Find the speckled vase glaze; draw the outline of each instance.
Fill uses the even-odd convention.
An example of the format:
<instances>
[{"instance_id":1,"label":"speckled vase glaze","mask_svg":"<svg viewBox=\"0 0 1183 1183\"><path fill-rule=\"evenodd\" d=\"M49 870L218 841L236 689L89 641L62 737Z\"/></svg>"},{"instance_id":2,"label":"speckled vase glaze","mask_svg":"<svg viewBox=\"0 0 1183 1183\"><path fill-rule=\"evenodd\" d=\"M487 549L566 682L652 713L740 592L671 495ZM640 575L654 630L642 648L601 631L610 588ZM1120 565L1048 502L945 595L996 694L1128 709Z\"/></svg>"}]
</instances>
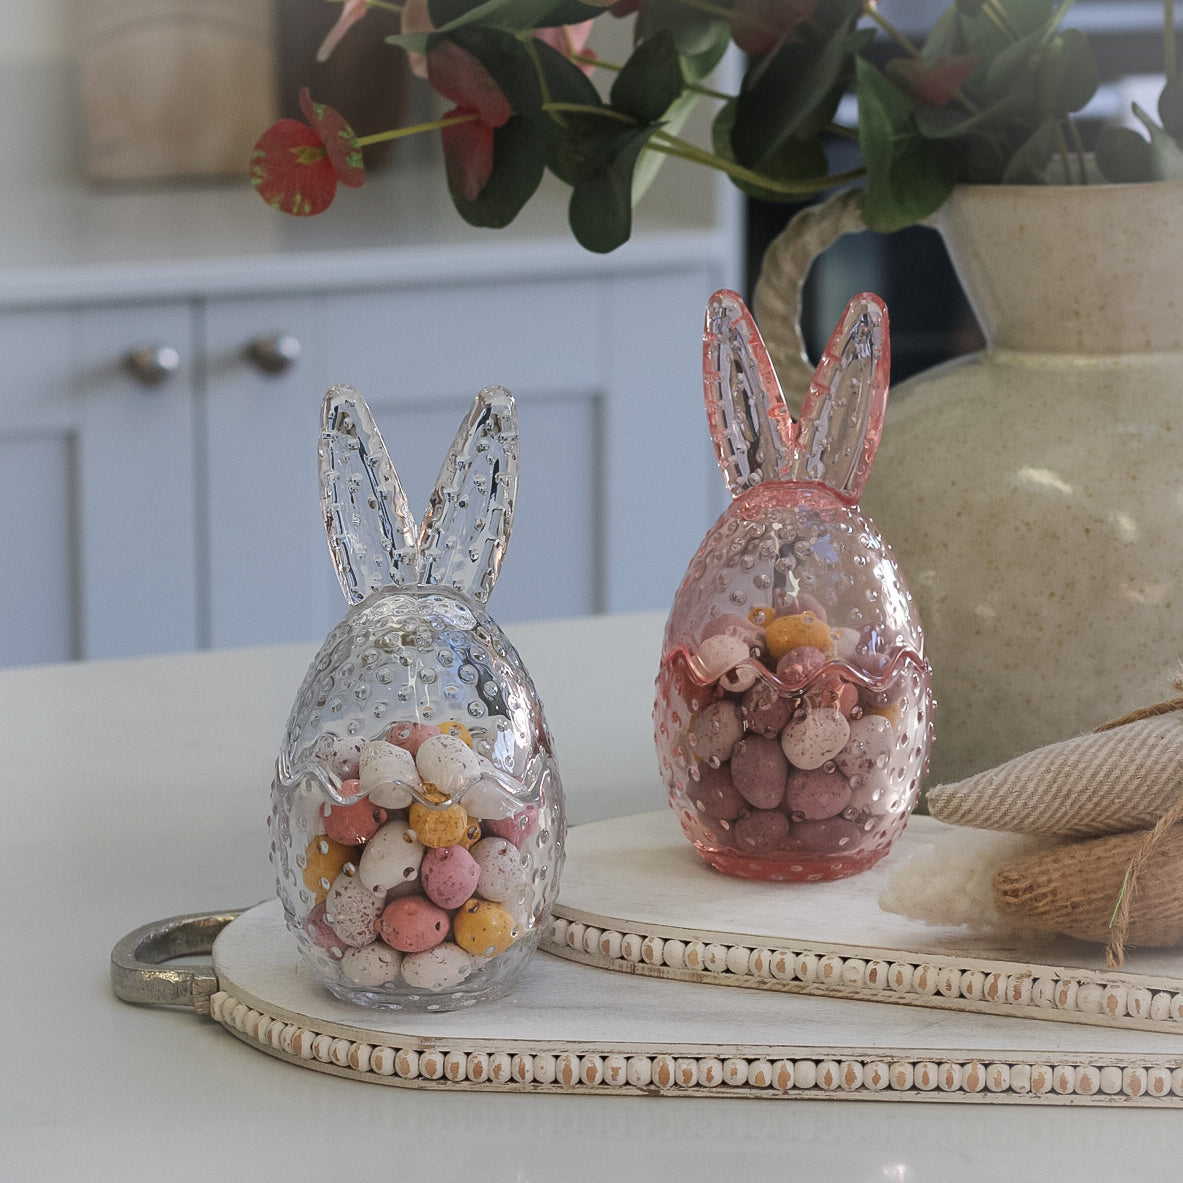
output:
<instances>
[{"instance_id":1,"label":"speckled vase glaze","mask_svg":"<svg viewBox=\"0 0 1183 1183\"><path fill-rule=\"evenodd\" d=\"M798 421L792 419L757 327L738 295L720 291L709 301L704 332L704 389L708 422L719 466L733 499L689 563L667 621L653 707L658 765L683 831L707 864L734 877L778 881L830 880L865 871L888 852L915 806L933 732L929 674L919 620L889 549L858 503L879 444L887 395L890 350L886 307L869 293L852 299L815 372Z\"/></svg>"},{"instance_id":2,"label":"speckled vase glaze","mask_svg":"<svg viewBox=\"0 0 1183 1183\"><path fill-rule=\"evenodd\" d=\"M542 706L519 655L485 609L509 538L517 492L518 438L515 402L507 391L492 386L479 394L447 454L421 523L415 522L388 452L364 400L351 387L337 386L325 396L319 454L325 527L339 582L351 608L325 640L298 690L277 761L270 818L271 858L287 924L312 975L337 997L371 1007L433 1011L463 1007L505 994L537 947L557 893L564 843L563 795Z\"/></svg>"},{"instance_id":3,"label":"speckled vase glaze","mask_svg":"<svg viewBox=\"0 0 1183 1183\"><path fill-rule=\"evenodd\" d=\"M923 616L942 731L931 761L931 783L955 780L1028 750L1078 734L1163 695L1183 655L1183 184L1157 183L1130 186L960 186L934 219L989 343L985 350L933 369L895 387L867 507L891 542ZM796 301L811 258L842 233L862 229L856 197L845 195L814 210L770 248L755 301L779 367L801 366Z\"/></svg>"}]
</instances>

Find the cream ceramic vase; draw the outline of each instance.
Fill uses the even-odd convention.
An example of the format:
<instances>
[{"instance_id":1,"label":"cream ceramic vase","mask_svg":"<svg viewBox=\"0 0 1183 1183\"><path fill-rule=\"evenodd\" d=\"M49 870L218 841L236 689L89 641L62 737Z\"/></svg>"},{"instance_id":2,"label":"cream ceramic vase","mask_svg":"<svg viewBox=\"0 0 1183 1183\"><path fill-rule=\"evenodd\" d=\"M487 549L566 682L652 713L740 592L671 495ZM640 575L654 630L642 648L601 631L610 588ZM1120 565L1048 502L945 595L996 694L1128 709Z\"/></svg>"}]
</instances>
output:
<instances>
[{"instance_id":1,"label":"cream ceramic vase","mask_svg":"<svg viewBox=\"0 0 1183 1183\"><path fill-rule=\"evenodd\" d=\"M988 347L894 386L875 476L862 504L891 542L924 623L939 725L928 784L948 782L1038 746L1088 730L1137 706L1162 700L1183 659L1183 184L1155 183L1138 186L960 186L934 218L986 338ZM856 195L844 194L801 215L769 249L755 297L757 316L781 374L807 372L798 325L800 289L812 258L843 233L863 229ZM801 380L788 377L786 389L802 389Z\"/></svg>"}]
</instances>

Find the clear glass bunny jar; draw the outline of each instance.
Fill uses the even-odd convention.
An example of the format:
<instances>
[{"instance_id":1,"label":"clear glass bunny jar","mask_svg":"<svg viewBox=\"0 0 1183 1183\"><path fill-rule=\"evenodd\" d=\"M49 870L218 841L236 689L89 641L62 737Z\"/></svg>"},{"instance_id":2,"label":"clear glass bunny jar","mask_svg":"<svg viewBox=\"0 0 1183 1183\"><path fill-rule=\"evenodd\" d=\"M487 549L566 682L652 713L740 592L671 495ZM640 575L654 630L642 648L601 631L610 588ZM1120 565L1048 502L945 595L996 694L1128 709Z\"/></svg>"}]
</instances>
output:
<instances>
[{"instance_id":1,"label":"clear glass bunny jar","mask_svg":"<svg viewBox=\"0 0 1183 1183\"><path fill-rule=\"evenodd\" d=\"M932 739L932 701L922 635L909 593L885 543L857 506L883 427L889 368L888 317L882 301L869 294L851 300L817 368L799 423L793 422L755 322L737 294L719 291L708 304L704 337L704 384L708 421L719 465L733 501L708 533L682 581L667 622L654 711L655 739L662 776L685 834L710 866L734 876L767 880L821 880L849 876L870 867L888 851L916 802Z\"/></svg>"},{"instance_id":2,"label":"clear glass bunny jar","mask_svg":"<svg viewBox=\"0 0 1183 1183\"><path fill-rule=\"evenodd\" d=\"M490 387L479 394L445 459L421 526L417 526L379 431L363 399L350 387L338 386L324 400L319 460L325 526L339 580L351 608L325 641L307 673L289 717L272 791L271 856L288 926L317 978L335 995L367 1006L424 1010L453 1009L505 994L538 944L557 893L564 843L563 797L549 732L530 677L510 642L484 610L509 538L517 490L518 445L515 403L507 391Z\"/></svg>"}]
</instances>

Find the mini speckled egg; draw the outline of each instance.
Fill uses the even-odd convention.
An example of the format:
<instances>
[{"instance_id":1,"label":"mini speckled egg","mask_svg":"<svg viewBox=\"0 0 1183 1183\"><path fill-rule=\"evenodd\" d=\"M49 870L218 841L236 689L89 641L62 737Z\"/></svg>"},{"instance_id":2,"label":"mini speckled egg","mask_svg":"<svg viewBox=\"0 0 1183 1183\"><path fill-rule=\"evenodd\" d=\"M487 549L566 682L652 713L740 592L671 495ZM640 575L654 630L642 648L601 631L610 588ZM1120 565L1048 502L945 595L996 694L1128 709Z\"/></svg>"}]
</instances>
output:
<instances>
[{"instance_id":1,"label":"mini speckled egg","mask_svg":"<svg viewBox=\"0 0 1183 1183\"><path fill-rule=\"evenodd\" d=\"M346 950L341 959L341 971L351 981L360 986L378 987L397 982L399 977L404 954L394 949L381 940L377 940L362 948L351 948Z\"/></svg>"},{"instance_id":2,"label":"mini speckled egg","mask_svg":"<svg viewBox=\"0 0 1183 1183\"><path fill-rule=\"evenodd\" d=\"M779 616L767 625L765 632L766 643L772 659L777 662L793 649L807 646L828 654L831 646L829 626L811 610L786 616Z\"/></svg>"},{"instance_id":3,"label":"mini speckled egg","mask_svg":"<svg viewBox=\"0 0 1183 1183\"><path fill-rule=\"evenodd\" d=\"M378 933L385 942L401 952L418 952L438 945L449 936L449 913L422 895L410 895L393 900L382 911L378 921Z\"/></svg>"},{"instance_id":4,"label":"mini speckled egg","mask_svg":"<svg viewBox=\"0 0 1183 1183\"><path fill-rule=\"evenodd\" d=\"M886 767L894 745L894 734L891 722L884 717L868 713L850 723L850 732L847 742L834 756L836 765L848 777L861 774L865 775L876 767Z\"/></svg>"},{"instance_id":5,"label":"mini speckled egg","mask_svg":"<svg viewBox=\"0 0 1183 1183\"><path fill-rule=\"evenodd\" d=\"M498 903L515 903L520 900L527 885L527 872L518 849L507 839L495 836L484 838L472 848L471 854L480 871L475 888L483 898Z\"/></svg>"},{"instance_id":6,"label":"mini speckled egg","mask_svg":"<svg viewBox=\"0 0 1183 1183\"><path fill-rule=\"evenodd\" d=\"M437 808L417 802L410 807L408 821L419 842L428 847L443 847L452 846L462 842L469 823L467 811L463 805L456 805L445 808Z\"/></svg>"},{"instance_id":7,"label":"mini speckled egg","mask_svg":"<svg viewBox=\"0 0 1183 1183\"><path fill-rule=\"evenodd\" d=\"M325 920L345 945L353 947L361 947L369 944L377 938L376 923L383 907L384 900L365 887L356 876L342 872L334 881L325 901Z\"/></svg>"},{"instance_id":8,"label":"mini speckled egg","mask_svg":"<svg viewBox=\"0 0 1183 1183\"><path fill-rule=\"evenodd\" d=\"M741 850L764 851L775 848L788 837L790 830L789 818L780 810L755 810L736 820L731 830L736 844Z\"/></svg>"},{"instance_id":9,"label":"mini speckled egg","mask_svg":"<svg viewBox=\"0 0 1183 1183\"><path fill-rule=\"evenodd\" d=\"M453 929L455 941L461 948L478 957L492 957L508 948L517 938L519 931L517 923L511 913L499 903L473 898L463 905L453 918Z\"/></svg>"},{"instance_id":10,"label":"mini speckled egg","mask_svg":"<svg viewBox=\"0 0 1183 1183\"><path fill-rule=\"evenodd\" d=\"M839 814L850 804L852 793L850 784L841 773L817 768L813 769L793 770L788 779L785 806L794 822L827 818Z\"/></svg>"},{"instance_id":11,"label":"mini speckled egg","mask_svg":"<svg viewBox=\"0 0 1183 1183\"><path fill-rule=\"evenodd\" d=\"M429 849L424 856L420 869L420 877L424 893L432 902L445 909L456 909L470 898L482 873L482 867L463 845L456 845Z\"/></svg>"},{"instance_id":12,"label":"mini speckled egg","mask_svg":"<svg viewBox=\"0 0 1183 1183\"><path fill-rule=\"evenodd\" d=\"M831 707L821 707L808 712L804 718L791 720L781 733L780 745L789 762L799 769L812 769L820 767L839 753L849 740L851 725L838 709Z\"/></svg>"},{"instance_id":13,"label":"mini speckled egg","mask_svg":"<svg viewBox=\"0 0 1183 1183\"><path fill-rule=\"evenodd\" d=\"M358 878L371 892L384 892L418 878L419 868L426 849L407 822L400 819L392 819L379 829L362 851L358 864Z\"/></svg>"},{"instance_id":14,"label":"mini speckled egg","mask_svg":"<svg viewBox=\"0 0 1183 1183\"><path fill-rule=\"evenodd\" d=\"M387 811L365 796L349 804L323 803L320 810L322 828L328 837L344 845L357 846L369 840L387 819ZM359 780L349 780L342 783L342 796L350 797L361 791Z\"/></svg>"},{"instance_id":15,"label":"mini speckled egg","mask_svg":"<svg viewBox=\"0 0 1183 1183\"><path fill-rule=\"evenodd\" d=\"M757 734L748 734L735 745L730 762L731 779L737 792L753 807L763 810L774 809L783 800L789 769L788 761L778 741Z\"/></svg>"},{"instance_id":16,"label":"mini speckled egg","mask_svg":"<svg viewBox=\"0 0 1183 1183\"><path fill-rule=\"evenodd\" d=\"M422 783L412 755L407 749L383 740L374 740L366 744L362 750L359 765L359 778L361 791L365 792L375 804L391 810L406 808L412 803L414 790L422 790Z\"/></svg>"},{"instance_id":17,"label":"mini speckled egg","mask_svg":"<svg viewBox=\"0 0 1183 1183\"><path fill-rule=\"evenodd\" d=\"M743 720L738 706L729 700L719 700L704 707L694 720L690 730L690 742L699 760L716 761L729 759L735 745L743 735Z\"/></svg>"},{"instance_id":18,"label":"mini speckled egg","mask_svg":"<svg viewBox=\"0 0 1183 1183\"><path fill-rule=\"evenodd\" d=\"M407 954L403 959L401 967L402 976L406 984L413 988L435 993L451 989L461 984L473 974L476 966L473 956L452 942L444 942L429 950Z\"/></svg>"},{"instance_id":19,"label":"mini speckled egg","mask_svg":"<svg viewBox=\"0 0 1183 1183\"><path fill-rule=\"evenodd\" d=\"M318 902L324 899L334 881L347 863L356 860L360 848L347 846L324 835L318 835L309 842L304 853L303 881L308 890L314 893Z\"/></svg>"},{"instance_id":20,"label":"mini speckled egg","mask_svg":"<svg viewBox=\"0 0 1183 1183\"><path fill-rule=\"evenodd\" d=\"M504 838L520 849L528 838L537 831L539 823L539 808L532 805L519 810L507 818L486 820L481 827L485 834Z\"/></svg>"},{"instance_id":21,"label":"mini speckled egg","mask_svg":"<svg viewBox=\"0 0 1183 1183\"><path fill-rule=\"evenodd\" d=\"M434 786L448 799L479 777L481 771L477 754L456 734L441 734L423 740L415 756L416 767L423 781Z\"/></svg>"}]
</instances>

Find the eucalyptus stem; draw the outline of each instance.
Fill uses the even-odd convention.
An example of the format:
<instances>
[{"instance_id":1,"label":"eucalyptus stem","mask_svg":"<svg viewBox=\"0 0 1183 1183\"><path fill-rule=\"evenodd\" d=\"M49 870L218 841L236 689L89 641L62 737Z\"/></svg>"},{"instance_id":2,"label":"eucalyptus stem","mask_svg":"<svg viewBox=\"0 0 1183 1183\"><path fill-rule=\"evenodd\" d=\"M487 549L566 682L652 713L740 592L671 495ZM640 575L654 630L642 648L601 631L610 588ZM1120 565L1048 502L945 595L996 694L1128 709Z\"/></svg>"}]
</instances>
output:
<instances>
[{"instance_id":1,"label":"eucalyptus stem","mask_svg":"<svg viewBox=\"0 0 1183 1183\"><path fill-rule=\"evenodd\" d=\"M1011 22L1004 8L995 0L984 0L981 11L986 18L1006 40L1013 42L1020 40L1020 35Z\"/></svg>"},{"instance_id":2,"label":"eucalyptus stem","mask_svg":"<svg viewBox=\"0 0 1183 1183\"><path fill-rule=\"evenodd\" d=\"M1055 124L1055 135L1057 143L1058 154L1062 163L1065 184L1070 185L1072 181L1070 166L1070 151L1059 120Z\"/></svg>"},{"instance_id":3,"label":"eucalyptus stem","mask_svg":"<svg viewBox=\"0 0 1183 1183\"><path fill-rule=\"evenodd\" d=\"M661 130L656 131L646 147L669 156L715 169L735 179L787 197L810 197L825 189L865 176L865 169L861 167L843 173L819 176L798 181L781 181L768 177L715 154L708 152Z\"/></svg>"},{"instance_id":4,"label":"eucalyptus stem","mask_svg":"<svg viewBox=\"0 0 1183 1183\"><path fill-rule=\"evenodd\" d=\"M430 131L439 130L447 127L475 121L479 119L479 114L474 113L451 116L432 121L394 129L357 138L358 147L366 147L379 143L391 141Z\"/></svg>"},{"instance_id":5,"label":"eucalyptus stem","mask_svg":"<svg viewBox=\"0 0 1183 1183\"><path fill-rule=\"evenodd\" d=\"M548 101L542 103L541 109L548 113L574 113L609 118L633 126L637 121L629 115L606 106L593 106L588 104L569 102Z\"/></svg>"},{"instance_id":6,"label":"eucalyptus stem","mask_svg":"<svg viewBox=\"0 0 1183 1183\"><path fill-rule=\"evenodd\" d=\"M1084 185L1088 184L1086 153L1077 121L1070 117L1066 120L1077 158L1080 183Z\"/></svg>"}]
</instances>

